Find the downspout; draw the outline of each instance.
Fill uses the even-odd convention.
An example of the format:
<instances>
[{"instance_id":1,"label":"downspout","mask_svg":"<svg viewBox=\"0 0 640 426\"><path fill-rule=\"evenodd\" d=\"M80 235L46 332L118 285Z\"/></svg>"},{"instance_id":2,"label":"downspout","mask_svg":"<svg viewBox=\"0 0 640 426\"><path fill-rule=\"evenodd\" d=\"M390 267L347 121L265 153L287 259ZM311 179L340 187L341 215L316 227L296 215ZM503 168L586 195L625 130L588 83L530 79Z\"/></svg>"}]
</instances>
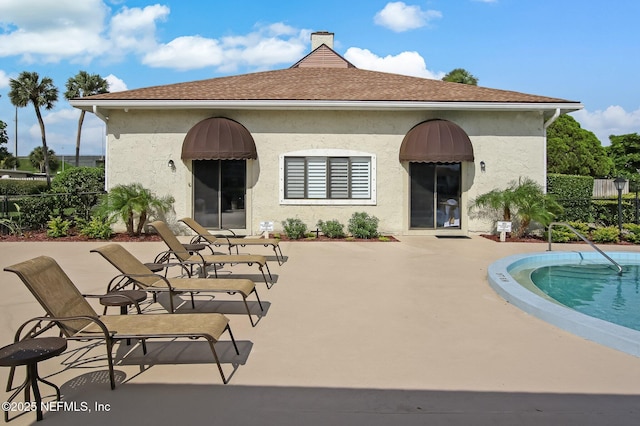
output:
<instances>
[{"instance_id":1,"label":"downspout","mask_svg":"<svg viewBox=\"0 0 640 426\"><path fill-rule=\"evenodd\" d=\"M560 108L556 108L554 114L545 122L543 126L544 134L544 161L543 165L544 169L544 175L546 179L547 173L547 129L560 115ZM547 191L547 185L546 181L544 186L545 190L545 194Z\"/></svg>"},{"instance_id":2,"label":"downspout","mask_svg":"<svg viewBox=\"0 0 640 426\"><path fill-rule=\"evenodd\" d=\"M105 132L103 136L103 140L105 145L104 157L105 163L105 185L104 189L106 190L108 187L108 173L107 175L108 166L107 162L109 157L106 155L107 147L107 135L108 117L104 116L103 114L99 112L97 105L93 105L92 112L100 119L105 123Z\"/></svg>"}]
</instances>

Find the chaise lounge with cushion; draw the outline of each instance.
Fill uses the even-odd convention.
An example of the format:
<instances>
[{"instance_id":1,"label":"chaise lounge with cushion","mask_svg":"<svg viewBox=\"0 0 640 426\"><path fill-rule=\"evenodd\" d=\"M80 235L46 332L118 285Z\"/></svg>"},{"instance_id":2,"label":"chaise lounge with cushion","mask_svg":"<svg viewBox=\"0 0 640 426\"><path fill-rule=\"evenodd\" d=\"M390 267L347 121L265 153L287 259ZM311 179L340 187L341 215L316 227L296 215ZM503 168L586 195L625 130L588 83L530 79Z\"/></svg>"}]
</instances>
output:
<instances>
[{"instance_id":1,"label":"chaise lounge with cushion","mask_svg":"<svg viewBox=\"0 0 640 426\"><path fill-rule=\"evenodd\" d=\"M192 307L194 307L193 293L226 293L233 294L238 293L242 296L245 308L251 322L255 326L246 298L253 292L262 311L264 311L254 283L248 279L235 279L177 278L167 278L159 274L154 273L121 245L117 244L109 244L89 251L98 253L122 273L114 278L109 285L108 292L115 291L126 286L133 281L141 289L155 294L162 293L168 293L170 302L170 312L175 312L173 296L184 293L190 293ZM124 278L124 283L120 280Z\"/></svg>"},{"instance_id":2,"label":"chaise lounge with cushion","mask_svg":"<svg viewBox=\"0 0 640 426\"><path fill-rule=\"evenodd\" d=\"M115 342L124 339L141 339L144 353L146 354L145 339L173 339L180 338L195 339L202 338L207 341L223 382L227 381L214 346L224 332L228 332L237 355L239 351L231 331L228 318L218 313L194 313L177 315L159 314L119 315L98 315L55 260L45 255L4 268L4 271L16 273L45 310L46 316L34 318L23 324L16 334L16 341L21 339L20 334L26 329L28 324L36 324L29 329L29 334L39 334L58 325L61 335L68 339L81 340L99 339L105 341L111 388L115 389L115 380L112 349Z\"/></svg>"},{"instance_id":3,"label":"chaise lounge with cushion","mask_svg":"<svg viewBox=\"0 0 640 426\"><path fill-rule=\"evenodd\" d=\"M156 221L149 224L158 234L169 248L169 250L161 253L156 257L156 262L168 262L175 260L184 266L200 266L200 277L205 278L207 274L207 270L212 266L215 278L218 278L217 266L238 264L257 265L268 288L270 288L269 281L273 281L265 256L257 255L227 255L221 254L203 255L198 252L190 251L181 243L165 222L160 221ZM265 273L265 267L269 277L268 281Z\"/></svg>"},{"instance_id":4,"label":"chaise lounge with cushion","mask_svg":"<svg viewBox=\"0 0 640 426\"><path fill-rule=\"evenodd\" d=\"M212 234L204 227L192 218L186 217L178 220L186 225L197 234L192 238L191 243L195 244L203 242L217 246L227 245L230 254L233 247L236 247L236 254L239 254L238 247L255 246L261 245L265 247L271 246L274 252L279 265L283 264L284 258L279 243L279 239L273 238L241 238L235 237L235 233L232 237L223 234L217 235Z\"/></svg>"}]
</instances>

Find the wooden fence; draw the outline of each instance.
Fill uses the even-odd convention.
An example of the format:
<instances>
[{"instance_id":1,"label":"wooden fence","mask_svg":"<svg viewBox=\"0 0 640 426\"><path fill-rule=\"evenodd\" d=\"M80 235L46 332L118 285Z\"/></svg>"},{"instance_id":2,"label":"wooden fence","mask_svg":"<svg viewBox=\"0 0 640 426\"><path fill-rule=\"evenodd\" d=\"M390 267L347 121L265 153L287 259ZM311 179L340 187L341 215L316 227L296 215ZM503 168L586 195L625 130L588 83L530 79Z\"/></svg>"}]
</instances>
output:
<instances>
[{"instance_id":1,"label":"wooden fence","mask_svg":"<svg viewBox=\"0 0 640 426\"><path fill-rule=\"evenodd\" d=\"M618 196L618 192L612 179L594 179L593 198L615 198ZM623 189L622 194L629 193L629 183L628 180Z\"/></svg>"}]
</instances>

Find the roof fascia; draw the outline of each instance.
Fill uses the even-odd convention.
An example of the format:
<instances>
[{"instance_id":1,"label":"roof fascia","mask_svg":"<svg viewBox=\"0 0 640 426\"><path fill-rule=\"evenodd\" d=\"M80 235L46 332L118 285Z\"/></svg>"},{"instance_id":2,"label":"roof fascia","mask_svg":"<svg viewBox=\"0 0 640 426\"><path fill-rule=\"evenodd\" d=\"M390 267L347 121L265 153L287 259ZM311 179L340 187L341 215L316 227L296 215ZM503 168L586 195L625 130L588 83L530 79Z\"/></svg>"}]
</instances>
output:
<instances>
[{"instance_id":1,"label":"roof fascia","mask_svg":"<svg viewBox=\"0 0 640 426\"><path fill-rule=\"evenodd\" d=\"M448 102L390 101L337 101L259 100L254 101L240 100L203 100L113 100L93 101L85 99L70 100L71 105L77 108L93 112L94 107L100 110L159 109L227 109L284 110L377 110L385 111L412 110L462 110L485 111L529 111L534 110L545 111L559 109L563 112L577 111L584 107L580 102L525 102L521 103L509 102Z\"/></svg>"}]
</instances>

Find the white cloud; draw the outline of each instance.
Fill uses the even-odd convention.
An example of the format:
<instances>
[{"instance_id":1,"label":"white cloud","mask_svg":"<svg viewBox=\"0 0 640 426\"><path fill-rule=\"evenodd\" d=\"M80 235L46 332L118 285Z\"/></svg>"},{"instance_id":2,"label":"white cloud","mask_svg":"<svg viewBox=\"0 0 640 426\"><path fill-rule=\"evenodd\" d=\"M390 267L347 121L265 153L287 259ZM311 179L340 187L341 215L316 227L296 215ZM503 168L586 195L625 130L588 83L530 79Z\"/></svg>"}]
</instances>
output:
<instances>
[{"instance_id":1,"label":"white cloud","mask_svg":"<svg viewBox=\"0 0 640 426\"><path fill-rule=\"evenodd\" d=\"M392 30L396 32L402 32L427 26L430 21L437 19L442 18L442 13L434 10L423 10L418 6L411 6L407 5L403 2L388 2L384 8L375 15L374 20L376 24Z\"/></svg>"},{"instance_id":2,"label":"white cloud","mask_svg":"<svg viewBox=\"0 0 640 426\"><path fill-rule=\"evenodd\" d=\"M1 70L0 71L0 88L4 88L9 87L9 82L10 78L6 73L5 71Z\"/></svg>"},{"instance_id":3,"label":"white cloud","mask_svg":"<svg viewBox=\"0 0 640 426\"><path fill-rule=\"evenodd\" d=\"M221 65L223 58L223 52L216 40L203 38L198 36L186 36L179 37L166 44L159 46L155 50L144 55L141 63L153 67L171 68L179 70L187 70Z\"/></svg>"},{"instance_id":4,"label":"white cloud","mask_svg":"<svg viewBox=\"0 0 640 426\"><path fill-rule=\"evenodd\" d=\"M416 52L406 51L394 56L389 55L383 58L378 56L366 49L352 47L348 49L344 56L349 61L359 68L419 77L435 79L441 79L446 74L443 72L436 72L428 70L424 59Z\"/></svg>"},{"instance_id":5,"label":"white cloud","mask_svg":"<svg viewBox=\"0 0 640 426\"><path fill-rule=\"evenodd\" d=\"M594 132L604 146L610 145L609 135L620 135L632 133L640 133L640 109L630 112L625 111L621 106L614 105L602 110L598 110L591 112L585 109L577 111L571 114L581 125L582 128Z\"/></svg>"},{"instance_id":6,"label":"white cloud","mask_svg":"<svg viewBox=\"0 0 640 426\"><path fill-rule=\"evenodd\" d=\"M121 79L117 77L112 74L107 75L104 79L108 82L109 88L109 92L118 92L128 90L128 88L125 82Z\"/></svg>"},{"instance_id":7,"label":"white cloud","mask_svg":"<svg viewBox=\"0 0 640 426\"><path fill-rule=\"evenodd\" d=\"M294 62L302 57L306 49L309 30L298 30L281 23L276 23L267 26L259 27L255 31L245 35L224 37L219 40L195 36L187 36L179 37L165 44L158 45L143 57L143 63L150 66L183 70L188 70L209 67L215 67L217 71L230 72L242 66L246 66L256 69L265 69L276 64Z\"/></svg>"},{"instance_id":8,"label":"white cloud","mask_svg":"<svg viewBox=\"0 0 640 426\"><path fill-rule=\"evenodd\" d=\"M45 123L45 126L53 125L61 123L67 123L71 120L77 120L80 114L80 110L73 108L65 108L63 109L59 109L49 113L44 116L43 119ZM38 126L38 133L40 130Z\"/></svg>"},{"instance_id":9,"label":"white cloud","mask_svg":"<svg viewBox=\"0 0 640 426\"><path fill-rule=\"evenodd\" d=\"M111 53L118 55L123 55L132 52L141 54L156 48L157 44L156 37L156 22L166 20L170 12L169 7L158 4L141 8L129 8L125 7L110 20L109 39L112 46Z\"/></svg>"},{"instance_id":10,"label":"white cloud","mask_svg":"<svg viewBox=\"0 0 640 426\"><path fill-rule=\"evenodd\" d=\"M61 0L54 2L43 0L5 0L0 3L0 56L22 56L23 61L32 62L39 60L45 62L57 62L64 58L71 58L87 60L104 52L107 47L99 34L103 30L108 9L101 0Z\"/></svg>"}]
</instances>

